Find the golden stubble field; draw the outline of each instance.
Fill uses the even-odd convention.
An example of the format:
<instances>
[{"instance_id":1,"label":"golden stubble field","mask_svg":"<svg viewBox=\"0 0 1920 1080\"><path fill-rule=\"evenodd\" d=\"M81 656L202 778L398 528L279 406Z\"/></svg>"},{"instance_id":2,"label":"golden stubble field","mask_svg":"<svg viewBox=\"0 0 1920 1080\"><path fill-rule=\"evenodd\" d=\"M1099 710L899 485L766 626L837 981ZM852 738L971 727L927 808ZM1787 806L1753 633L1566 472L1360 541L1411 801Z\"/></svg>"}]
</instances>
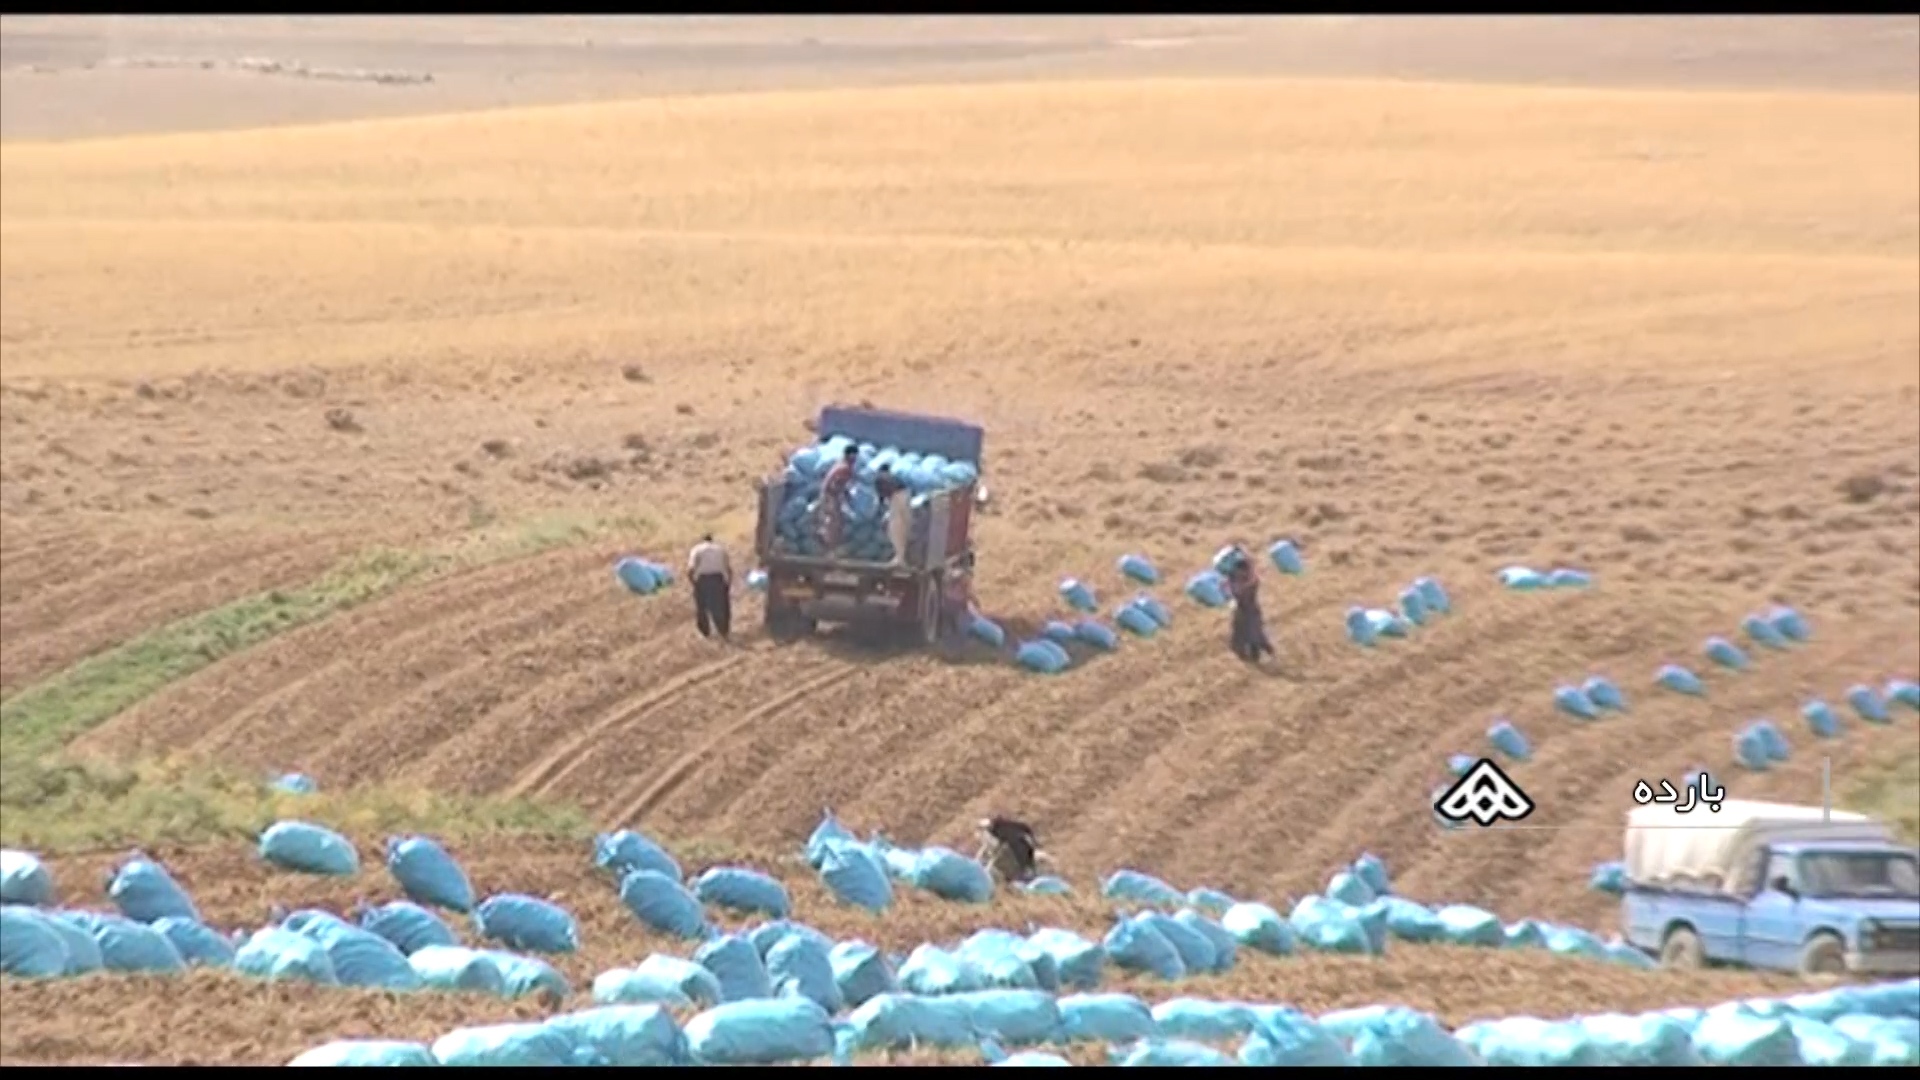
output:
<instances>
[{"instance_id":1,"label":"golden stubble field","mask_svg":"<svg viewBox=\"0 0 1920 1080\"><path fill-rule=\"evenodd\" d=\"M1817 799L1822 753L1842 779L1913 749L1912 716L1815 747L1796 718L1801 700L1920 671L1920 94L1672 91L1321 79L1161 78L715 95L227 132L0 145L0 693L12 695L142 631L262 589L294 587L368 544L441 544L488 523L556 514L636 523L607 545L550 552L402 590L235 654L132 705L75 744L101 761L181 754L248 770L303 769L332 791L365 781L570 800L601 822L791 850L825 806L904 841L958 843L984 811L1029 815L1082 887L1122 863L1283 902L1365 848L1384 854L1408 894L1608 927L1612 902L1584 888L1590 865L1614 857L1633 780L1709 765L1737 797ZM723 653L694 638L684 595L637 600L611 582L614 548L676 560L703 528L745 544L752 483L833 399L955 412L985 423L995 511L981 523L982 602L1017 628L1048 616L1069 573L1120 595L1113 559L1142 549L1179 582L1225 539L1298 538L1311 570L1268 585L1279 672L1250 671L1227 656L1225 619L1178 600L1173 630L1050 680L994 665L761 642L748 600L742 646ZM1494 716L1511 717L1537 746L1516 775L1562 832L1440 835L1426 810L1449 753L1475 751ZM1775 600L1806 612L1817 640L1715 684L1707 702L1656 697L1650 674ZM11 1060L198 1059L179 1023L89 1043L68 1028L73 993L7 988ZM1430 572L1448 583L1458 614L1407 642L1368 654L1345 642L1340 617ZM1553 686L1597 671L1626 687L1634 711L1582 726L1551 712ZM1780 721L1797 756L1764 776L1731 768L1731 732L1757 715ZM1491 575L1509 562L1589 568L1590 592L1511 595ZM405 1014L355 998L301 1028L412 1031ZM212 889L232 851L168 853ZM209 983L221 1010L290 1006ZM1282 970L1232 993L1305 995ZM506 887L512 849L469 850ZM529 851L522 888L540 889L553 856ZM1594 1002L1637 1008L1661 977ZM1529 1008L1539 982L1513 976L1512 1008ZM204 1056L275 1061L280 1045Z\"/></svg>"}]
</instances>

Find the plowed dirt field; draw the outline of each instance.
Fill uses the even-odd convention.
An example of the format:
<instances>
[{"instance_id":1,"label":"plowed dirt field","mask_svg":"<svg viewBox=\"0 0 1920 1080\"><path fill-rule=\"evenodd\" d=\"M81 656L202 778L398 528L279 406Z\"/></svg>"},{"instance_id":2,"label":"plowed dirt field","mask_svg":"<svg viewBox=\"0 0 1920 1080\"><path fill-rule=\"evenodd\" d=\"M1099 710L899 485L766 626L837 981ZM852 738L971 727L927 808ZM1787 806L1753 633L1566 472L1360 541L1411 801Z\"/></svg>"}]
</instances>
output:
<instances>
[{"instance_id":1,"label":"plowed dirt field","mask_svg":"<svg viewBox=\"0 0 1920 1080\"><path fill-rule=\"evenodd\" d=\"M1332 29L1263 68L1260 29L1236 20L1197 35L1192 54L1143 48L1107 23L1003 31L1025 51L936 84L843 89L817 56L803 90L675 94L537 108L481 107L631 95L635 83L478 57L478 31L419 38L374 19L313 45L313 62L456 72L411 106L403 88L259 80L242 108L233 73L55 62L76 39L9 19L5 43L48 71L10 66L0 204L0 697L10 700L144 634L248 596L303 587L367 550L437 550L542 518L622 523L526 557L472 560L230 651L72 733L71 754L102 765L175 758L257 776L298 769L331 793L367 785L566 802L597 824L782 858L826 809L905 843L967 846L972 821L998 811L1029 819L1081 890L1123 864L1282 906L1365 849L1385 857L1404 893L1610 930L1617 901L1586 888L1592 864L1617 857L1632 786L1706 766L1732 797L1818 802L1825 760L1843 801L1920 748L1911 712L1817 742L1798 717L1803 701L1920 673L1920 88L1908 68L1920 24L1807 22L1795 44L1699 30L1538 31L1577 79L1493 66L1454 34L1451 67ZM1160 564L1172 628L1044 678L977 644L906 653L832 635L776 646L743 588L731 646L698 638L684 587L643 599L617 587L611 564L630 551L674 563L708 530L748 563L755 480L808 435L801 422L834 400L964 415L986 426L990 506L977 522L981 606L1020 637L1057 613L1063 576L1125 599L1115 560L1137 550ZM308 991L203 976L3 985L0 1057L12 1062L276 1062L336 1034L417 1036L541 1006ZM1309 1008L1398 1000L1450 1018L1714 1002L1790 984L1769 976L1644 974L1529 954L1404 948L1378 965L1327 957L1264 962L1186 993L1288 1000ZM653 950L573 840L499 838L461 848L476 885L557 895L583 920L575 983ZM341 885L269 874L236 842L164 853L212 922L255 927L271 905L344 905L385 895L378 871ZM1295 538L1309 567L1262 590L1278 662L1251 668L1227 654L1227 621L1177 591L1222 543ZM1442 832L1429 813L1452 753L1480 754L1496 718L1515 722L1535 751L1510 771L1539 807L1526 830ZM880 923L848 923L798 874L802 918L895 947L1028 920L1103 931L1097 905L1028 899L978 911L913 899ZM1814 638L1735 674L1709 669L1701 643L1776 602L1804 612ZM1368 651L1343 634L1350 605L1386 606L1418 575L1444 582L1455 614ZM300 25L194 39L127 21L119 54L297 54ZM1631 709L1583 724L1553 709L1553 689L1596 673L1622 686ZM1733 765L1733 732L1764 716L1789 733L1794 756L1761 774ZM1493 576L1510 563L1591 571L1592 589L1514 593ZM108 851L52 859L72 903L96 904ZM1675 661L1706 675L1704 700L1655 689L1654 670ZM58 120L136 107L150 90L152 114L108 129ZM1910 782L1871 808L1920 819ZM775 19L756 48L814 49ZM845 48L912 45L864 22ZM868 82L932 81L898 57ZM584 49L556 22L553 56Z\"/></svg>"}]
</instances>

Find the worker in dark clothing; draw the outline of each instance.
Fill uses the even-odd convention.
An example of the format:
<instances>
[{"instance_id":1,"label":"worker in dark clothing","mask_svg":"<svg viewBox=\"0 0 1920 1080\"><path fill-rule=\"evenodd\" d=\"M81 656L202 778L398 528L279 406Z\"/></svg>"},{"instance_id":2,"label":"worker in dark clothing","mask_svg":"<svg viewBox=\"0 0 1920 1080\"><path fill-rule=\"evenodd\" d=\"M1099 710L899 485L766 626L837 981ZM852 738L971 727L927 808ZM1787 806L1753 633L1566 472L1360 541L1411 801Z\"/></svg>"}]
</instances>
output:
<instances>
[{"instance_id":1,"label":"worker in dark clothing","mask_svg":"<svg viewBox=\"0 0 1920 1080\"><path fill-rule=\"evenodd\" d=\"M840 545L843 523L842 502L855 478L859 452L856 446L848 446L845 450L842 459L831 468L824 479L817 509L819 533L828 552L834 552Z\"/></svg>"},{"instance_id":2,"label":"worker in dark clothing","mask_svg":"<svg viewBox=\"0 0 1920 1080\"><path fill-rule=\"evenodd\" d=\"M1037 837L1031 826L1018 820L996 816L984 819L979 823L983 844L977 861L990 868L1002 882L1010 884L1031 881L1036 875L1040 865L1051 861L1039 847Z\"/></svg>"},{"instance_id":3,"label":"worker in dark clothing","mask_svg":"<svg viewBox=\"0 0 1920 1080\"><path fill-rule=\"evenodd\" d=\"M716 632L723 642L730 640L732 571L727 551L709 533L691 550L688 562L688 572L696 606L696 628L703 637L712 637Z\"/></svg>"},{"instance_id":4,"label":"worker in dark clothing","mask_svg":"<svg viewBox=\"0 0 1920 1080\"><path fill-rule=\"evenodd\" d=\"M1226 580L1234 603L1232 621L1231 646L1235 655L1250 663L1258 662L1263 655L1272 656L1276 654L1267 637L1258 598L1259 583L1251 559L1243 556L1233 563Z\"/></svg>"}]
</instances>

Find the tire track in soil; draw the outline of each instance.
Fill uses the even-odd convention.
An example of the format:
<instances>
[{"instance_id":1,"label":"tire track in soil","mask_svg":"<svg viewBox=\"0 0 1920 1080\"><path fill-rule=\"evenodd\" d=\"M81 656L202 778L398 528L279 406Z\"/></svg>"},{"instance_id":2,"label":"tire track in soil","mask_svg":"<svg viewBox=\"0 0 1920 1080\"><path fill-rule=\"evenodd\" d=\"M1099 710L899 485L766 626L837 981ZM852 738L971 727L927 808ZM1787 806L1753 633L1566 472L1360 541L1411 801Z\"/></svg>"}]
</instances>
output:
<instances>
[{"instance_id":1,"label":"tire track in soil","mask_svg":"<svg viewBox=\"0 0 1920 1080\"><path fill-rule=\"evenodd\" d=\"M137 593L130 602L84 615L48 632L11 643L4 657L5 670L0 672L0 693L7 693L175 621L220 608L242 598L275 589L295 587L318 578L346 552L348 544L340 539L315 540L289 551L270 551L231 562L200 578L186 580L151 593Z\"/></svg>"},{"instance_id":2,"label":"tire track in soil","mask_svg":"<svg viewBox=\"0 0 1920 1080\"><path fill-rule=\"evenodd\" d=\"M142 756L157 750L171 751L200 739L224 738L223 732L249 722L249 715L302 697L305 688L333 677L349 678L364 664L370 642L380 642L382 652L436 632L442 623L494 598L518 596L570 572L565 556L551 553L530 559L468 568L416 587L408 587L285 633L189 676L100 726L75 744L84 751L124 757ZM203 731L207 717L225 718Z\"/></svg>"},{"instance_id":3,"label":"tire track in soil","mask_svg":"<svg viewBox=\"0 0 1920 1080\"><path fill-rule=\"evenodd\" d=\"M672 790L646 811L646 819L672 834L697 826L701 831L791 850L796 840L807 835L813 824L804 808L809 803L819 810L822 775L802 775L783 805L756 792L756 782L780 763L791 747L823 738L841 718L856 714L897 717L899 702L911 698L927 679L882 661L853 664L853 672L786 704L770 703L715 736L716 741L696 753L696 764ZM735 818L734 807L744 807L747 812Z\"/></svg>"},{"instance_id":4,"label":"tire track in soil","mask_svg":"<svg viewBox=\"0 0 1920 1080\"><path fill-rule=\"evenodd\" d=\"M418 624L383 642L377 650L361 649L351 665L331 668L326 676L301 682L294 690L251 705L210 736L197 740L193 750L202 756L234 761L261 752L273 754L275 767L293 767L344 727L393 701L413 697L471 661L476 652L476 636L504 620L509 628L537 627L555 612L563 612L579 602L567 590L576 577L564 563L536 569L526 576L510 575L487 601L472 609L451 611L431 621Z\"/></svg>"},{"instance_id":5,"label":"tire track in soil","mask_svg":"<svg viewBox=\"0 0 1920 1080\"><path fill-rule=\"evenodd\" d=\"M760 720L859 670L854 664L834 660L825 670L753 706L733 720L710 734L693 749L682 753L636 795L631 787L616 797L614 805L621 807L611 817L618 827L626 827L644 818L678 790L701 764L705 757Z\"/></svg>"}]
</instances>

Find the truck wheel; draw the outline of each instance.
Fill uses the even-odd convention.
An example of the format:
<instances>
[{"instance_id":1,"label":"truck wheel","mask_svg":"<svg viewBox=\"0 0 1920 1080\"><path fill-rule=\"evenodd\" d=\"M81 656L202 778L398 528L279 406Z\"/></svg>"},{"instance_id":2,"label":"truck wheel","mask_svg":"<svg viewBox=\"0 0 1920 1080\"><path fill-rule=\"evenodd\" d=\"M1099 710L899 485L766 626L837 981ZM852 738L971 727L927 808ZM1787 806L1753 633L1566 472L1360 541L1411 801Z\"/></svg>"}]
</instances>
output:
<instances>
[{"instance_id":1,"label":"truck wheel","mask_svg":"<svg viewBox=\"0 0 1920 1080\"><path fill-rule=\"evenodd\" d=\"M1838 937L1830 933L1817 933L1807 941L1801 953L1799 967L1803 975L1842 975L1846 973L1845 945Z\"/></svg>"},{"instance_id":2,"label":"truck wheel","mask_svg":"<svg viewBox=\"0 0 1920 1080\"><path fill-rule=\"evenodd\" d=\"M1704 950L1697 936L1692 929L1682 926L1671 929L1663 941L1659 960L1663 967L1682 970L1696 970L1704 967Z\"/></svg>"},{"instance_id":3,"label":"truck wheel","mask_svg":"<svg viewBox=\"0 0 1920 1080\"><path fill-rule=\"evenodd\" d=\"M786 605L768 606L766 613L766 628L769 636L776 641L791 641L812 632L814 625L813 621L804 617L798 608Z\"/></svg>"}]
</instances>

